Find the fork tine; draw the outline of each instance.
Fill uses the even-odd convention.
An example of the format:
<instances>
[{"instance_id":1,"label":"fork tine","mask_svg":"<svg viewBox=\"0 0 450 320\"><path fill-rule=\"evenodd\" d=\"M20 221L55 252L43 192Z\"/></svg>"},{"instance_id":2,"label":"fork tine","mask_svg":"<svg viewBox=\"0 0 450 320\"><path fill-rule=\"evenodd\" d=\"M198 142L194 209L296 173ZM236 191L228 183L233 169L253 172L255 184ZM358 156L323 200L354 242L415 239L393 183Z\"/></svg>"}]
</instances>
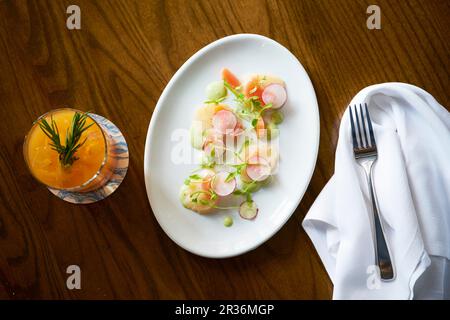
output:
<instances>
[{"instance_id":1,"label":"fork tine","mask_svg":"<svg viewBox=\"0 0 450 320\"><path fill-rule=\"evenodd\" d=\"M355 131L355 127L353 117L352 108L353 107L349 106L350 117L351 129L352 136L353 148L356 149L358 148L358 145Z\"/></svg>"},{"instance_id":2,"label":"fork tine","mask_svg":"<svg viewBox=\"0 0 450 320\"><path fill-rule=\"evenodd\" d=\"M358 106L354 105L355 116L356 120L357 129L359 137L360 144L360 148L365 148L365 144L364 146L361 132L361 127L360 120L358 112L357 107Z\"/></svg>"},{"instance_id":3,"label":"fork tine","mask_svg":"<svg viewBox=\"0 0 450 320\"><path fill-rule=\"evenodd\" d=\"M365 108L367 117L368 125L370 136L371 145L374 146L376 146L376 143L373 131L372 124L370 117L370 115L368 111L367 103L365 103Z\"/></svg>"},{"instance_id":4,"label":"fork tine","mask_svg":"<svg viewBox=\"0 0 450 320\"><path fill-rule=\"evenodd\" d=\"M366 118L364 115L363 108L362 110L362 106L360 103L359 108L361 116L362 132L363 139L364 143L364 148L369 147L371 147L370 146L367 129L366 128Z\"/></svg>"}]
</instances>

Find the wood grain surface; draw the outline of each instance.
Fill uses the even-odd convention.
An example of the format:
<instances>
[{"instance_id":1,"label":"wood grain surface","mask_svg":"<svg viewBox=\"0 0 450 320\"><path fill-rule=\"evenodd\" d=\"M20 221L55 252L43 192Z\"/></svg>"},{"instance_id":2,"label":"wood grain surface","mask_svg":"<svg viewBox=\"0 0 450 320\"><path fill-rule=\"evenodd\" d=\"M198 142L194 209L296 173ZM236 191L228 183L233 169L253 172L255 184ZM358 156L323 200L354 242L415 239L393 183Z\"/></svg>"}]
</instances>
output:
<instances>
[{"instance_id":1,"label":"wood grain surface","mask_svg":"<svg viewBox=\"0 0 450 320\"><path fill-rule=\"evenodd\" d=\"M332 294L332 285L316 252L300 224L312 203L332 174L340 118L348 102L363 87L380 82L399 81L415 84L430 92L443 105L450 106L449 83L450 6L448 0L379 0L215 1L98 1L76 0L81 9L81 30L67 30L66 25L66 9L73 1L46 0L0 0L0 299L129 299L218 298L330 299ZM224 36L244 32L266 35L283 44L297 56L311 77L319 102L321 121L320 149L316 168L310 185L300 205L291 219L274 237L255 250L239 257L222 260L201 258L183 250L166 236L153 216L145 190L143 172L143 157L146 132L155 105L164 87L182 63L203 46ZM125 134L130 150L130 166L126 179L119 189L108 199L92 205L78 206L61 201L31 178L22 155L23 139L35 118L47 111L64 105L93 111L112 120ZM73 264L80 265L82 272L82 289L70 291L66 287L66 267ZM368 30L366 9L372 3L381 7L382 30Z\"/></svg>"}]
</instances>

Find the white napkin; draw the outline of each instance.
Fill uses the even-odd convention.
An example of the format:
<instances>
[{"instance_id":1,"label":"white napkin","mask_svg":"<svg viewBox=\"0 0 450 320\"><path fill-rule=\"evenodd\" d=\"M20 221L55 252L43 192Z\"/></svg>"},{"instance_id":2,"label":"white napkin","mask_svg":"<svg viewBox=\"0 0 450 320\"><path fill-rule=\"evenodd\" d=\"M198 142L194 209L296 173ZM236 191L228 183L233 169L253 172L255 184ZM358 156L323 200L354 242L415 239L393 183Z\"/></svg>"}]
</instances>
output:
<instances>
[{"instance_id":1,"label":"white napkin","mask_svg":"<svg viewBox=\"0 0 450 320\"><path fill-rule=\"evenodd\" d=\"M418 87L401 83L385 83L365 88L354 97L351 104L367 103L372 121L378 150L378 159L374 166L374 181L382 221L395 268L397 278L389 283L380 281L375 265L374 245L371 224L373 220L369 191L363 169L354 160L348 110L344 114L341 123L335 161L335 173L320 194L303 221L303 226L316 248L334 285L333 299L342 299L450 299L450 113L429 94Z\"/></svg>"}]
</instances>

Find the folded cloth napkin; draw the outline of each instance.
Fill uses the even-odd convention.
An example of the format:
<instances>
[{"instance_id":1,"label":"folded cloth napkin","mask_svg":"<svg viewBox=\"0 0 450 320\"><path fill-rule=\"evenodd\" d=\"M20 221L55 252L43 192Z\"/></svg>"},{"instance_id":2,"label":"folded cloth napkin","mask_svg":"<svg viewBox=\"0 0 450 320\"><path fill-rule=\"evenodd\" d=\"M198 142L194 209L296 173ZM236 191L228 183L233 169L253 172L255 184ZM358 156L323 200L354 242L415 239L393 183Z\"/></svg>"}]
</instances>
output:
<instances>
[{"instance_id":1,"label":"folded cloth napkin","mask_svg":"<svg viewBox=\"0 0 450 320\"><path fill-rule=\"evenodd\" d=\"M395 280L388 282L381 281L375 263L373 225L373 216L369 191L364 172L354 159L348 110L344 113L341 123L335 161L335 173L320 194L303 221L303 226L315 246L334 285L333 299L450 299L450 113L428 93L418 87L401 83L385 83L365 88L356 95L350 104L367 103L372 121L378 150L378 158L373 167L374 181L382 222L396 273Z\"/></svg>"}]
</instances>

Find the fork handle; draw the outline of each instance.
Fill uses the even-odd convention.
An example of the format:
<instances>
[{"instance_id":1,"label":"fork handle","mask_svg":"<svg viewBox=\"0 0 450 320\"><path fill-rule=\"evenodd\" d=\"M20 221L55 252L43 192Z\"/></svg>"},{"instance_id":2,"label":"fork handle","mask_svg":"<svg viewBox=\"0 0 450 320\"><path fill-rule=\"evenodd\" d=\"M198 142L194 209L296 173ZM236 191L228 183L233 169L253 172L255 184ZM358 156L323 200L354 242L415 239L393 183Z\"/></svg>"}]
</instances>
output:
<instances>
[{"instance_id":1,"label":"fork handle","mask_svg":"<svg viewBox=\"0 0 450 320\"><path fill-rule=\"evenodd\" d=\"M376 261L380 271L380 275L382 280L387 281L394 279L394 270L392 261L381 222L378 207L373 179L372 162L370 166L368 171L365 166L369 187L373 210L374 219L375 239L375 251Z\"/></svg>"}]
</instances>

